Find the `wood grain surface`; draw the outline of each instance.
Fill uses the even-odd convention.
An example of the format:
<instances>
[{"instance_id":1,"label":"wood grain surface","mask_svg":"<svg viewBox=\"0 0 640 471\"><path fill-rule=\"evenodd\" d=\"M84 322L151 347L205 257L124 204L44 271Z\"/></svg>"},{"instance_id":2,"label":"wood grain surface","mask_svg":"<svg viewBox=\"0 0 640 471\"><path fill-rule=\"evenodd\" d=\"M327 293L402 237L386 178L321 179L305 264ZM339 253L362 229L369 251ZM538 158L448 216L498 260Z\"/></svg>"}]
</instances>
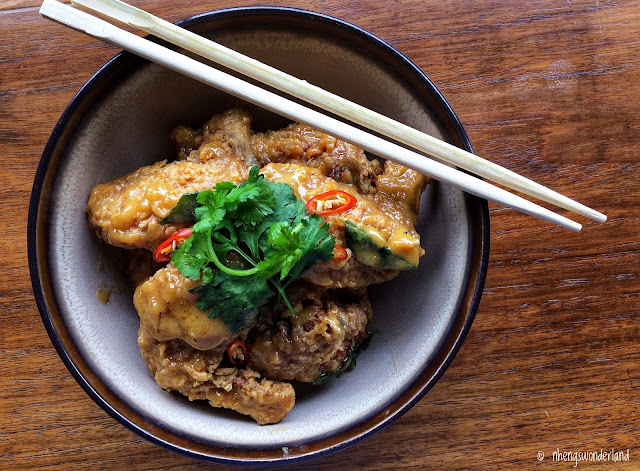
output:
<instances>
[{"instance_id":1,"label":"wood grain surface","mask_svg":"<svg viewBox=\"0 0 640 471\"><path fill-rule=\"evenodd\" d=\"M288 469L488 469L569 469L575 462L553 462L553 452L629 451L627 463L579 462L580 469L640 469L640 222L640 141L640 2L593 0L481 0L475 1L381 0L284 0L278 4L330 14L365 28L396 46L426 72L446 96L466 128L477 153L608 214L609 220L602 225L581 219L585 229L577 234L491 204L491 256L485 290L477 316L463 347L440 381L418 404L387 429L344 451ZM5 0L0 3L0 197L3 218L0 273L0 469L238 469L199 462L153 446L113 420L82 391L61 362L45 331L31 290L26 247L27 210L33 179L44 145L67 103L91 75L118 50L40 18L38 0ZM264 2L140 0L131 2L171 21L212 9Z\"/></svg>"}]
</instances>

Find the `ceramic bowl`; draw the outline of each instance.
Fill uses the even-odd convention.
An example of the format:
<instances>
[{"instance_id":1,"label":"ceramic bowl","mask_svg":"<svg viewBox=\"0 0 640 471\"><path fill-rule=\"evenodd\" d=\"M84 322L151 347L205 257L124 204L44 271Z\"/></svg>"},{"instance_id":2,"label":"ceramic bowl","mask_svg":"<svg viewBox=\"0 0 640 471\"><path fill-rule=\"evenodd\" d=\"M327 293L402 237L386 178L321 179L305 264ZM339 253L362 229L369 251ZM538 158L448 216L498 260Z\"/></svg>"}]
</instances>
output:
<instances>
[{"instance_id":1,"label":"ceramic bowl","mask_svg":"<svg viewBox=\"0 0 640 471\"><path fill-rule=\"evenodd\" d=\"M419 228L426 254L417 270L403 273L396 279L370 290L374 313L373 327L380 331L352 371L317 388L298 389L295 406L282 423L262 427L246 417L163 391L147 371L136 342L139 320L132 303L132 292L119 268L118 250L107 250L87 224L84 210L91 187L174 154L169 131L178 124L199 125L216 113L243 102L124 52L103 66L88 82L67 107L52 133L38 168L30 205L28 241L33 287L43 321L57 351L75 379L102 408L131 430L163 447L205 460L249 464L291 461L322 455L346 447L383 428L408 410L433 386L456 354L470 326L479 303L485 277L489 247L489 220L486 202L434 181L423 194ZM428 77L397 50L373 35L353 25L320 14L284 8L257 7L215 11L180 21L181 25L239 51L470 151L470 142L454 112ZM286 124L287 120L248 105L254 116L254 130L276 129ZM95 295L100 286L113 292L105 305Z\"/></svg>"}]
</instances>

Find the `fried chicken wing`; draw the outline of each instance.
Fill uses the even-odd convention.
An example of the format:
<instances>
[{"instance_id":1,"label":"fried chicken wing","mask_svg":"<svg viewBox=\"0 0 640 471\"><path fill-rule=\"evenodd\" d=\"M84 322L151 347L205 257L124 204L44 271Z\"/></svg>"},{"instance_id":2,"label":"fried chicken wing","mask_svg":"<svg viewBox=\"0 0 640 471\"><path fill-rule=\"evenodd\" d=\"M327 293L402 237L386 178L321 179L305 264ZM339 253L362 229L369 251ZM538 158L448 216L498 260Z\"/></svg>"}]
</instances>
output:
<instances>
[{"instance_id":1,"label":"fried chicken wing","mask_svg":"<svg viewBox=\"0 0 640 471\"><path fill-rule=\"evenodd\" d=\"M330 177L339 182L355 186L359 193L364 194L374 193L376 177L383 172L379 160L369 160L362 149L346 142L302 124L292 124L283 129L261 133L257 133L252 136L252 143L256 158L262 167L270 163L295 163L320 169L323 175Z\"/></svg>"},{"instance_id":2,"label":"fried chicken wing","mask_svg":"<svg viewBox=\"0 0 640 471\"><path fill-rule=\"evenodd\" d=\"M161 220L168 215L183 194L209 189L221 181L229 181L239 184L248 177L248 166L255 163L250 142L250 115L237 109L212 117L204 131L200 131L200 137L185 137L186 131L174 131L174 138L183 146L200 141L201 145L184 160L169 162L163 161L144 167L107 183L97 185L91 193L86 210L90 224L101 238L112 245L125 248L144 248L153 250L171 234L185 225L179 224L160 224Z\"/></svg>"},{"instance_id":3,"label":"fried chicken wing","mask_svg":"<svg viewBox=\"0 0 640 471\"><path fill-rule=\"evenodd\" d=\"M337 246L347 247L344 220L352 221L362 227L391 252L401 257L409 263L417 267L418 259L424 252L420 245L420 239L408 217L402 214L399 207L393 207L400 213L396 215L385 213L374 198L360 194L351 186L339 183L335 180L322 174L319 169L292 163L280 164L266 164L261 171L267 180L286 183L292 187L296 196L306 202L315 196L331 190L341 190L356 196L357 202L355 206L342 212L324 216L326 221L330 224L330 233L336 237ZM369 263L364 262L348 255L346 261L333 261L318 263L305 274L305 279L315 284L331 288L356 288L388 280L397 275L397 270L381 269Z\"/></svg>"},{"instance_id":4,"label":"fried chicken wing","mask_svg":"<svg viewBox=\"0 0 640 471\"><path fill-rule=\"evenodd\" d=\"M141 319L141 323L156 340L165 341L179 338L198 350L224 349L228 343L236 338L245 336L250 326L251 319L242 319L233 325L225 324L221 319L209 317L207 312L201 311L196 304L197 296L189 291L200 284L195 281L191 280L182 275L174 265L170 264L159 270L146 281L140 284L136 289L134 295L134 304Z\"/></svg>"},{"instance_id":5,"label":"fried chicken wing","mask_svg":"<svg viewBox=\"0 0 640 471\"><path fill-rule=\"evenodd\" d=\"M181 340L158 341L141 325L138 341L145 363L158 384L164 389L177 391L186 396L191 400L207 399L213 407L224 407L252 417L258 424L272 424L282 420L295 403L295 392L291 384L274 381L261 377L258 373L250 369L227 368L219 366L223 355L219 350L211 350L203 351L195 349Z\"/></svg>"},{"instance_id":6,"label":"fried chicken wing","mask_svg":"<svg viewBox=\"0 0 640 471\"><path fill-rule=\"evenodd\" d=\"M355 290L330 291L307 283L299 283L287 292L297 315L292 316L288 309L283 308L274 315L271 307L265 311L266 318L249 334L249 364L251 368L270 378L278 380L296 380L304 382L314 382L321 374L335 372L342 364L352 348L361 342L367 334L366 327L372 316L371 306L365 289Z\"/></svg>"},{"instance_id":7,"label":"fried chicken wing","mask_svg":"<svg viewBox=\"0 0 640 471\"><path fill-rule=\"evenodd\" d=\"M196 296L189 291L199 284L184 277L174 266L170 264L139 285L134 295L134 304L140 316L141 324L138 341L146 364L158 384L163 388L177 391L187 396L190 400L207 399L212 406L228 408L250 416L260 424L274 423L282 420L295 401L295 393L289 384L262 379L258 373L249 369L226 368L220 365L227 345L234 339L245 336L250 326L246 324L237 330L216 318L209 318L206 312L200 311L196 305Z\"/></svg>"}]
</instances>

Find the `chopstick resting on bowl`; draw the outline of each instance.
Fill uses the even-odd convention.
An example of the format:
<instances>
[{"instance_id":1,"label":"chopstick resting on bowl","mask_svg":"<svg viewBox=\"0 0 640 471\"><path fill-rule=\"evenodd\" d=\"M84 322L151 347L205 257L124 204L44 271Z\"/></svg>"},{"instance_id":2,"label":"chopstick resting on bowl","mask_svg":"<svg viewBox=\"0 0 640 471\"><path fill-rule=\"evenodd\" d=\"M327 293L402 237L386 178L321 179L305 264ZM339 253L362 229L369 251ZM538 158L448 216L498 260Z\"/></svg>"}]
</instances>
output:
<instances>
[{"instance_id":1,"label":"chopstick resting on bowl","mask_svg":"<svg viewBox=\"0 0 640 471\"><path fill-rule=\"evenodd\" d=\"M88 11L146 32L272 87L343 118L447 162L469 171L474 174L571 211L599 222L607 220L605 215L503 167L376 112L237 52L119 0L72 0L72 4Z\"/></svg>"},{"instance_id":2,"label":"chopstick resting on bowl","mask_svg":"<svg viewBox=\"0 0 640 471\"><path fill-rule=\"evenodd\" d=\"M359 146L375 154L402 164L442 182L450 184L479 197L487 199L578 232L582 225L486 182L405 148L330 117L199 62L191 58L125 31L102 20L54 0L44 0L40 12L43 16L114 45L235 96L293 120L302 122ZM460 150L452 145L452 149ZM601 220L607 218L603 214Z\"/></svg>"}]
</instances>

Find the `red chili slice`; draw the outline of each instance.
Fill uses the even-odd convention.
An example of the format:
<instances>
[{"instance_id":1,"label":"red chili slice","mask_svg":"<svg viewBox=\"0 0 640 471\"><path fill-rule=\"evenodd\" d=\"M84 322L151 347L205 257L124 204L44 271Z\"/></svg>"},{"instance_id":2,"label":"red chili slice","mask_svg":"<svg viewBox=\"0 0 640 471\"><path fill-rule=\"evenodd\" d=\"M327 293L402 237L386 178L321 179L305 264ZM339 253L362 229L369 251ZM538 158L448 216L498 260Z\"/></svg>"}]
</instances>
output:
<instances>
[{"instance_id":1,"label":"red chili slice","mask_svg":"<svg viewBox=\"0 0 640 471\"><path fill-rule=\"evenodd\" d=\"M334 245L333 255L333 259L336 260L343 260L347 258L347 254L346 249L338 245Z\"/></svg>"},{"instance_id":2,"label":"red chili slice","mask_svg":"<svg viewBox=\"0 0 640 471\"><path fill-rule=\"evenodd\" d=\"M356 205L357 201L356 197L342 190L331 190L313 197L306 203L306 207L309 212L318 214L322 216L334 214L346 211Z\"/></svg>"},{"instance_id":3,"label":"red chili slice","mask_svg":"<svg viewBox=\"0 0 640 471\"><path fill-rule=\"evenodd\" d=\"M247 347L245 342L240 339L236 339L227 346L227 355L230 361L233 365L237 367L242 366L246 364L248 358L247 353Z\"/></svg>"},{"instance_id":4,"label":"red chili slice","mask_svg":"<svg viewBox=\"0 0 640 471\"><path fill-rule=\"evenodd\" d=\"M191 228L185 228L174 233L162 243L157 248L153 255L154 260L161 263L170 261L170 256L173 251L179 245L192 235L193 232Z\"/></svg>"}]
</instances>

